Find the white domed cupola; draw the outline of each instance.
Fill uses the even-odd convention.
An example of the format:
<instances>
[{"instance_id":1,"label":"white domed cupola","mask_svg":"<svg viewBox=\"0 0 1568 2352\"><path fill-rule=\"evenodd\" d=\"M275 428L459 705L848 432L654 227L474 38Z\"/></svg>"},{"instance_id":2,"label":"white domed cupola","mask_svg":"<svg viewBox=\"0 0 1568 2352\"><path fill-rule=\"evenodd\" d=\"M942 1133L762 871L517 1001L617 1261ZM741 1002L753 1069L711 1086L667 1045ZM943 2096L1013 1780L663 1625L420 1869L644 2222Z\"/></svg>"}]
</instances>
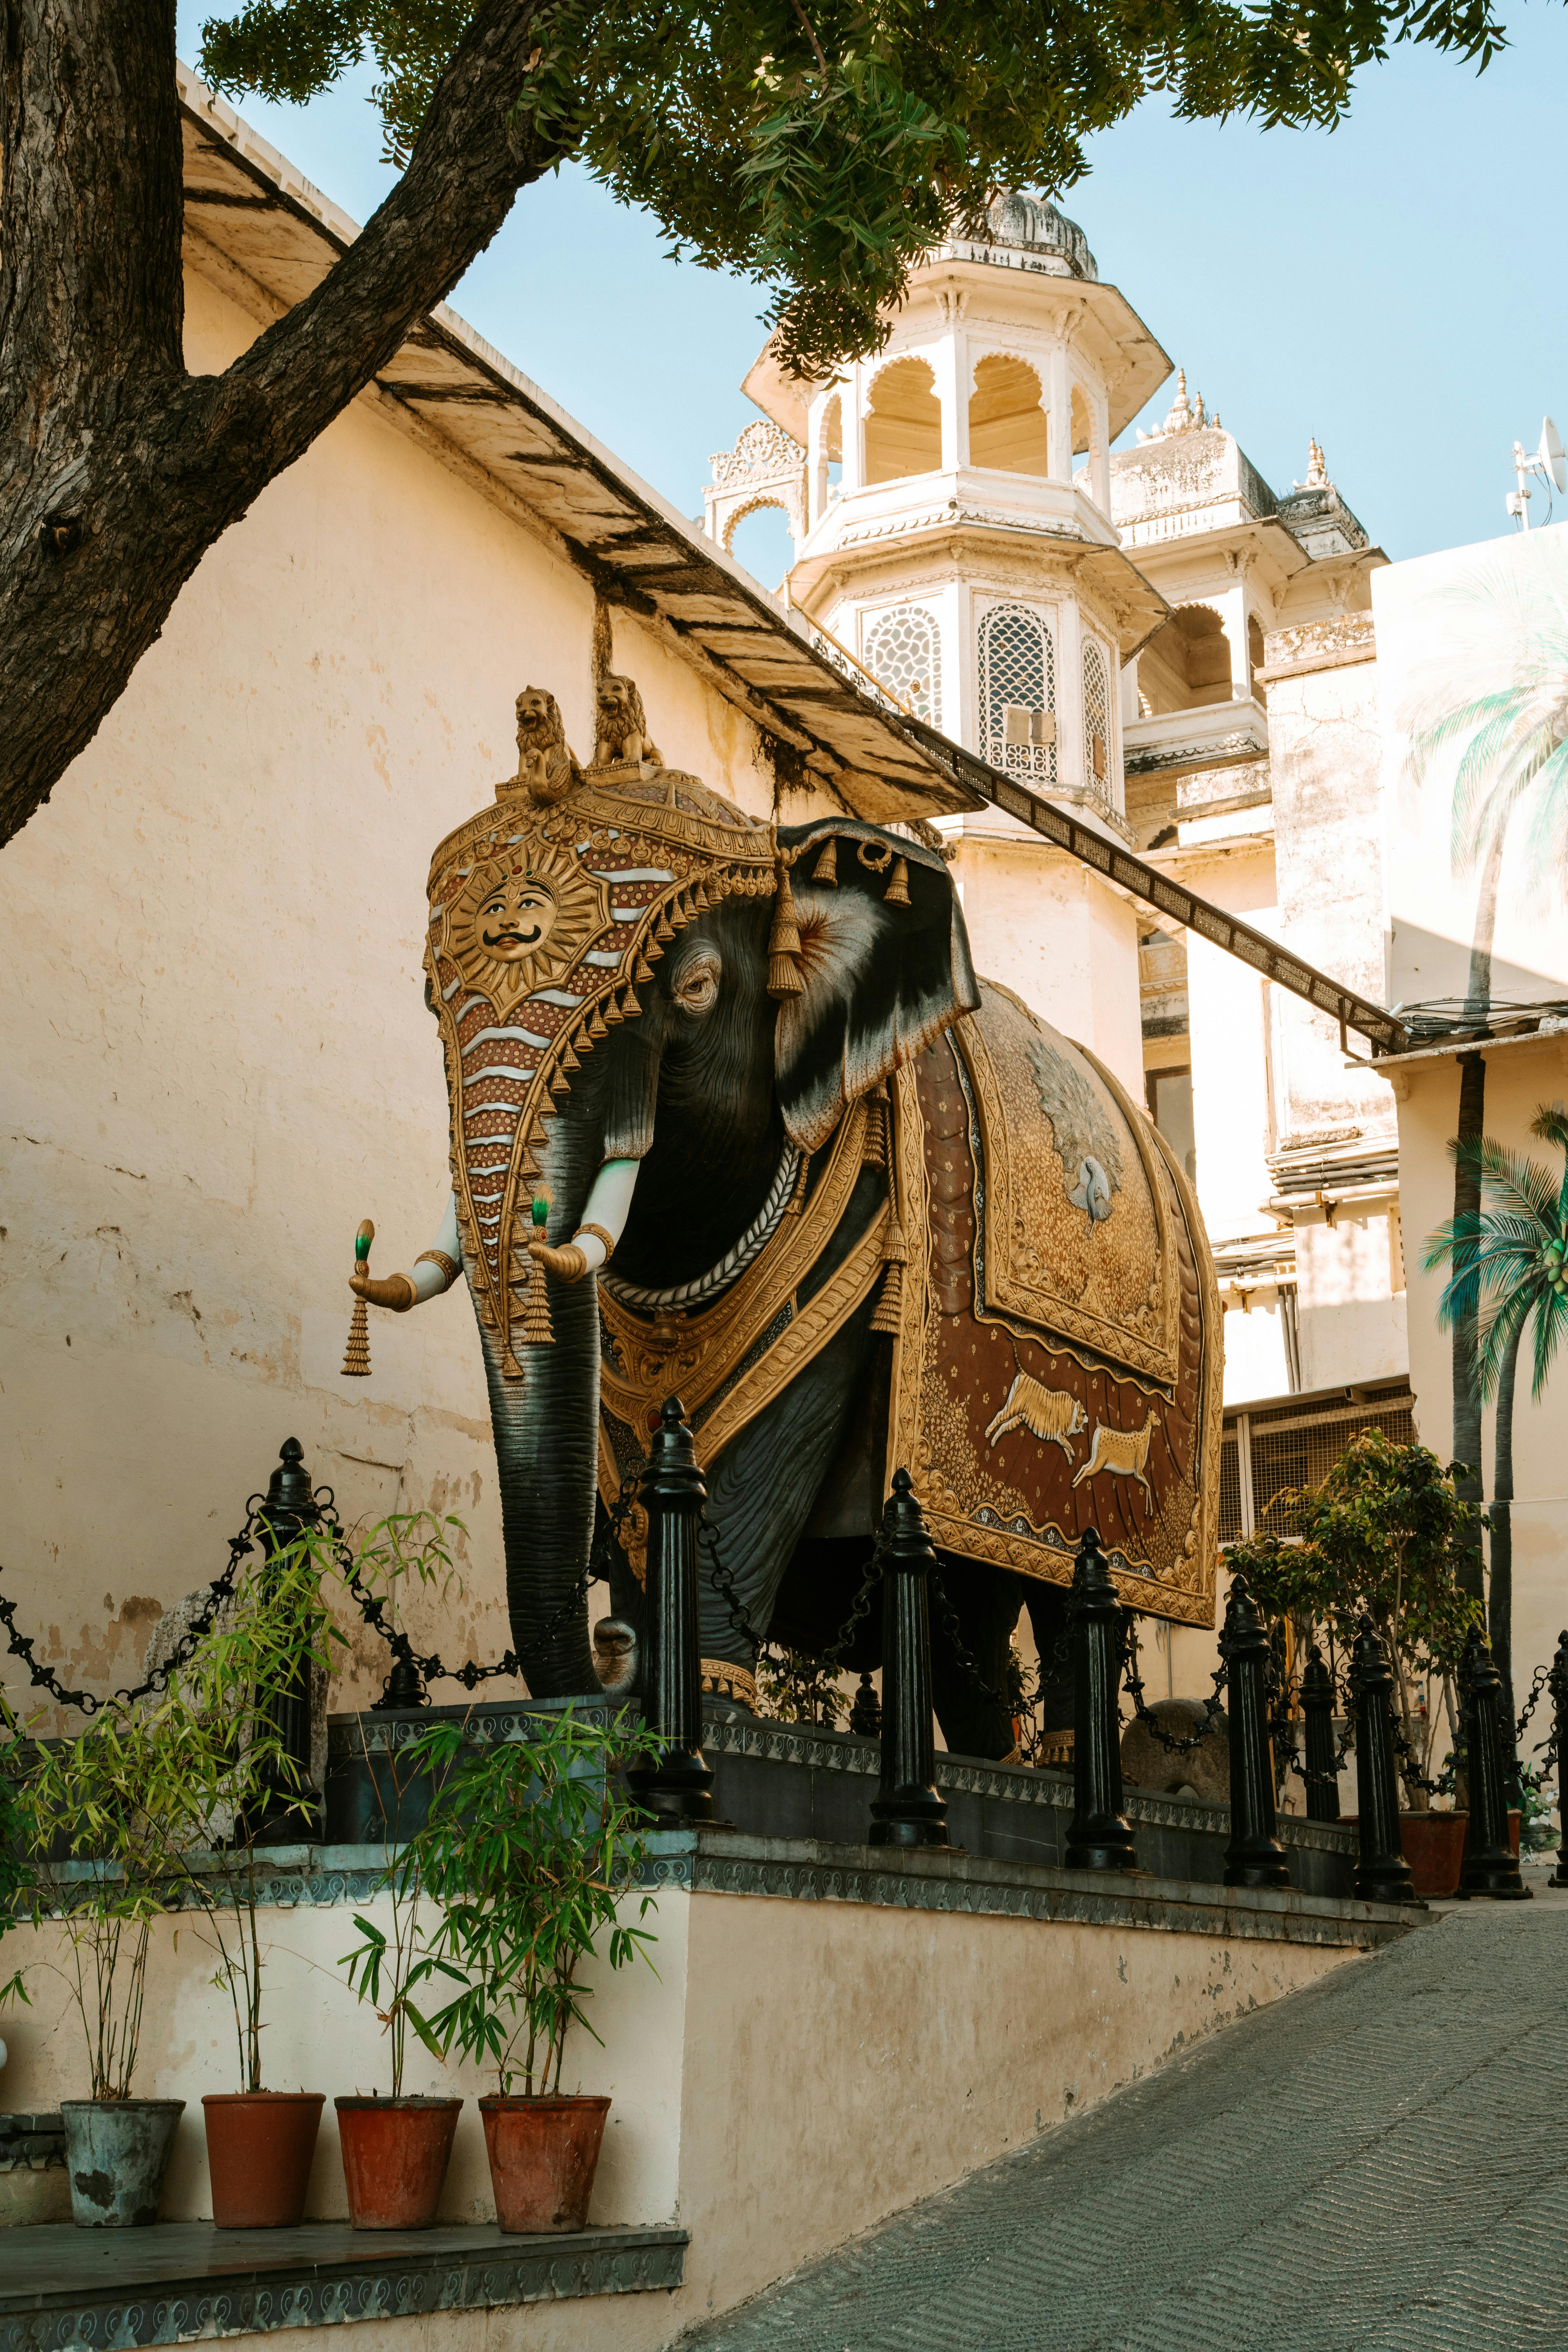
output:
<instances>
[{"instance_id":1,"label":"white domed cupola","mask_svg":"<svg viewBox=\"0 0 1568 2352\"><path fill-rule=\"evenodd\" d=\"M1121 808L1119 678L1123 662L1165 615L1163 602L1122 555L1110 511L1110 445L1171 370L1166 355L1118 289L1102 283L1083 231L1044 198L1005 190L992 201L989 242L955 238L921 261L880 352L816 385L786 375L769 347L747 376L745 389L796 451L764 494L791 511L797 556L788 582L790 599L914 711L982 757L1117 820ZM717 485L708 505L716 538L740 501Z\"/></svg>"}]
</instances>

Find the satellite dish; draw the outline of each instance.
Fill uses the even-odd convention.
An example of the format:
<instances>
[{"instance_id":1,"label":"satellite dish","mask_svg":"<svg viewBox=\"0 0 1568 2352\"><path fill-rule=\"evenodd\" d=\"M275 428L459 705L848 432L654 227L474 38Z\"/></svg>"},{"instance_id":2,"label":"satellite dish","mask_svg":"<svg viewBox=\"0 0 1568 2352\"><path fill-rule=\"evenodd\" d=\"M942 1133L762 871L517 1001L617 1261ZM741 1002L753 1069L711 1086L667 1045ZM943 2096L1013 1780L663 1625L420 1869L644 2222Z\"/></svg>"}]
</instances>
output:
<instances>
[{"instance_id":1,"label":"satellite dish","mask_svg":"<svg viewBox=\"0 0 1568 2352\"><path fill-rule=\"evenodd\" d=\"M1543 423L1538 455L1542 471L1547 475L1559 493L1568 492L1568 454L1552 419L1546 415Z\"/></svg>"}]
</instances>

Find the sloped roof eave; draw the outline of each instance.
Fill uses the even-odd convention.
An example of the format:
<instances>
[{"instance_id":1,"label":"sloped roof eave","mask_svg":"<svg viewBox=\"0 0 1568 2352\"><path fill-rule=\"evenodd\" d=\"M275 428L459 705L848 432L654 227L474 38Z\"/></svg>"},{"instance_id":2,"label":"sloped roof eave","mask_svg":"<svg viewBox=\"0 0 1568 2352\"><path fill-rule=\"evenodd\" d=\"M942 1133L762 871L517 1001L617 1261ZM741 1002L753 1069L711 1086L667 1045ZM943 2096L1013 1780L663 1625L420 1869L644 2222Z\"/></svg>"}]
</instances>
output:
<instances>
[{"instance_id":1,"label":"sloped roof eave","mask_svg":"<svg viewBox=\"0 0 1568 2352\"><path fill-rule=\"evenodd\" d=\"M784 611L737 565L444 304L427 312L375 378L377 387L531 512L602 594L654 624L708 683L803 756L807 771L856 814L878 823L977 809L983 801L930 759L874 698L815 645L805 620ZM177 79L184 137L186 222L216 252L286 309L310 292L359 233L356 226L182 66Z\"/></svg>"}]
</instances>

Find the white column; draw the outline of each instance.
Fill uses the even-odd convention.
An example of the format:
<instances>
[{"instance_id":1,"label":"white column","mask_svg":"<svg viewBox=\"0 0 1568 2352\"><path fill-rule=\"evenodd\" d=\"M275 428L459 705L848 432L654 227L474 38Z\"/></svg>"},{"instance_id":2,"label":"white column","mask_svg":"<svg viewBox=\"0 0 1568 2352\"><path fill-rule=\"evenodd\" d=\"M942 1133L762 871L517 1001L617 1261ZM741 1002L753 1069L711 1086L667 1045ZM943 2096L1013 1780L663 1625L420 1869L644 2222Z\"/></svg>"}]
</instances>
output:
<instances>
[{"instance_id":1,"label":"white column","mask_svg":"<svg viewBox=\"0 0 1568 2352\"><path fill-rule=\"evenodd\" d=\"M1049 479L1070 486L1072 475L1070 381L1067 348L1062 342L1053 342L1046 357L1046 402L1048 423L1048 457Z\"/></svg>"},{"instance_id":2,"label":"white column","mask_svg":"<svg viewBox=\"0 0 1568 2352\"><path fill-rule=\"evenodd\" d=\"M943 731L967 750L980 756L977 698L976 601L973 587L962 580L954 583L952 604L955 652L951 688L944 684L944 707L948 714Z\"/></svg>"},{"instance_id":3,"label":"white column","mask_svg":"<svg viewBox=\"0 0 1568 2352\"><path fill-rule=\"evenodd\" d=\"M863 369L858 362L851 367L840 386L842 461L841 493L847 495L863 487L865 476L864 459Z\"/></svg>"},{"instance_id":4,"label":"white column","mask_svg":"<svg viewBox=\"0 0 1568 2352\"><path fill-rule=\"evenodd\" d=\"M1064 595L1057 607L1056 657L1057 773L1058 784L1065 789L1090 789L1093 782L1084 770L1084 723L1081 619L1075 596Z\"/></svg>"},{"instance_id":5,"label":"white column","mask_svg":"<svg viewBox=\"0 0 1568 2352\"><path fill-rule=\"evenodd\" d=\"M1091 472L1096 502L1109 521L1110 512L1109 409L1108 399L1103 388L1097 383L1089 388L1091 410L1094 449Z\"/></svg>"},{"instance_id":6,"label":"white column","mask_svg":"<svg viewBox=\"0 0 1568 2352\"><path fill-rule=\"evenodd\" d=\"M952 324L935 347L922 353L932 366L936 393L941 407L941 464L943 473L952 473L968 462L968 425L964 358L966 340L961 328Z\"/></svg>"},{"instance_id":7,"label":"white column","mask_svg":"<svg viewBox=\"0 0 1568 2352\"><path fill-rule=\"evenodd\" d=\"M806 526L808 531L819 522L826 503L826 460L824 448L824 424L826 406L831 394L830 391L819 394L809 405L806 474Z\"/></svg>"},{"instance_id":8,"label":"white column","mask_svg":"<svg viewBox=\"0 0 1568 2352\"><path fill-rule=\"evenodd\" d=\"M1247 699L1251 694L1247 644L1247 603L1245 583L1238 581L1237 586L1213 601L1220 612L1229 645L1232 699Z\"/></svg>"}]
</instances>

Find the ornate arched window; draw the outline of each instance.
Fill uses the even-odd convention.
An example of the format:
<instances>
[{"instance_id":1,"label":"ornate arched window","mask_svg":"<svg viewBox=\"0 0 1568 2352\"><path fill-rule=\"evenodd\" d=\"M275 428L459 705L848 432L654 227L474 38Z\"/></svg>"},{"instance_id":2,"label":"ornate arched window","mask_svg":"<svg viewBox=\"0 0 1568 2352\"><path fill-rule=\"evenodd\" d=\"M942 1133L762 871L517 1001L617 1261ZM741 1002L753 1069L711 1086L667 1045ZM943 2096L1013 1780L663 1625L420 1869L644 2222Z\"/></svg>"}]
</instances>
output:
<instances>
[{"instance_id":1,"label":"ornate arched window","mask_svg":"<svg viewBox=\"0 0 1568 2352\"><path fill-rule=\"evenodd\" d=\"M1021 777L1054 783L1057 776L1054 647L1050 630L1039 614L1026 606L1009 604L994 606L982 617L979 633L979 695L983 754L990 764Z\"/></svg>"},{"instance_id":2,"label":"ornate arched window","mask_svg":"<svg viewBox=\"0 0 1568 2352\"><path fill-rule=\"evenodd\" d=\"M941 663L940 636L934 614L916 605L901 605L883 612L868 623L864 641L864 665L884 688L905 701L917 716L933 726L941 726Z\"/></svg>"},{"instance_id":3,"label":"ornate arched window","mask_svg":"<svg viewBox=\"0 0 1568 2352\"><path fill-rule=\"evenodd\" d=\"M1088 789L1109 802L1111 793L1109 671L1104 654L1094 639L1085 639L1083 656L1084 776Z\"/></svg>"}]
</instances>

